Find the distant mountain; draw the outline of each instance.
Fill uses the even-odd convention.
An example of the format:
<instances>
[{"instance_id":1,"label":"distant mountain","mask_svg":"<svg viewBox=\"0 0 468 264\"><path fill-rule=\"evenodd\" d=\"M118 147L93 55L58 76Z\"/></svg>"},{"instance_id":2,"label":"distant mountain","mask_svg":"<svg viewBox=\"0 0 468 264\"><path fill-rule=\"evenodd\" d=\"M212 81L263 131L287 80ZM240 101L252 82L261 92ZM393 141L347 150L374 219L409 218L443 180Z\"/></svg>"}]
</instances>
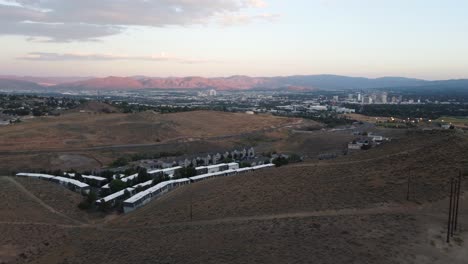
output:
<instances>
[{"instance_id":1,"label":"distant mountain","mask_svg":"<svg viewBox=\"0 0 468 264\"><path fill-rule=\"evenodd\" d=\"M44 87L33 82L30 82L18 80L4 79L0 77L0 91L7 92L16 92L14 91L23 92L41 92L46 90Z\"/></svg>"},{"instance_id":2,"label":"distant mountain","mask_svg":"<svg viewBox=\"0 0 468 264\"><path fill-rule=\"evenodd\" d=\"M180 77L158 78L142 76L93 78L84 80L79 77L71 77L79 80L78 81L66 82L51 86L47 85L49 89L58 91L73 90L124 90L147 89L206 89L229 90L280 90L299 91L322 90L366 89L404 87L418 87L427 89L439 87L466 87L467 80L455 80L429 81L418 79L399 77L386 77L373 79L360 77L353 77L334 75L298 75L296 76L270 77L259 77L239 76L208 78L194 76L190 77ZM37 79L37 83L44 81L44 79ZM26 77L30 80L34 80L34 77Z\"/></svg>"},{"instance_id":3,"label":"distant mountain","mask_svg":"<svg viewBox=\"0 0 468 264\"><path fill-rule=\"evenodd\" d=\"M94 78L92 77L44 77L24 76L4 75L0 75L0 79L6 79L24 81L31 82L44 86L52 86L60 84L73 82L82 81Z\"/></svg>"},{"instance_id":4,"label":"distant mountain","mask_svg":"<svg viewBox=\"0 0 468 264\"><path fill-rule=\"evenodd\" d=\"M132 78L124 77L118 77L110 76L112 77L90 79L88 80L76 82L61 84L54 87L61 90L63 89L86 90L126 90L141 89L145 88L141 81Z\"/></svg>"},{"instance_id":5,"label":"distant mountain","mask_svg":"<svg viewBox=\"0 0 468 264\"><path fill-rule=\"evenodd\" d=\"M142 76L126 77L114 77L100 78L89 80L62 84L57 87L64 88L93 89L124 90L153 88L157 89L193 89L212 88L220 90L246 90L255 88L272 89L280 89L284 88L296 90L300 87L300 90L327 89L357 89L380 88L398 86L418 86L426 83L427 81L416 79L397 77L389 77L374 79L329 75L309 75L307 76L269 77L260 77L238 76L212 78L196 77L185 77L155 78Z\"/></svg>"}]
</instances>

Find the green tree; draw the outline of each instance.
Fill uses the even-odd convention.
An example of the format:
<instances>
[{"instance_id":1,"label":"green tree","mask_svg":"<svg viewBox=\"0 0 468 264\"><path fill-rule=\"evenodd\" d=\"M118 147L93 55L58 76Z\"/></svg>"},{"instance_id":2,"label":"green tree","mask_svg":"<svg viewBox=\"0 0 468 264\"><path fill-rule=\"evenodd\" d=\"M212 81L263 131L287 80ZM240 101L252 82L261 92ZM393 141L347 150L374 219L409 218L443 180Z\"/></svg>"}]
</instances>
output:
<instances>
[{"instance_id":1,"label":"green tree","mask_svg":"<svg viewBox=\"0 0 468 264\"><path fill-rule=\"evenodd\" d=\"M115 179L111 181L109 185L110 188L112 193L114 193L122 190L126 188L127 188L127 184L119 179Z\"/></svg>"},{"instance_id":2,"label":"green tree","mask_svg":"<svg viewBox=\"0 0 468 264\"><path fill-rule=\"evenodd\" d=\"M145 182L150 180L151 178L149 174L148 174L146 169L144 168L139 168L138 173L138 182Z\"/></svg>"},{"instance_id":3,"label":"green tree","mask_svg":"<svg viewBox=\"0 0 468 264\"><path fill-rule=\"evenodd\" d=\"M196 176L196 169L193 167L186 167L179 170L178 171L174 177L174 178L178 179L182 178L186 178Z\"/></svg>"},{"instance_id":4,"label":"green tree","mask_svg":"<svg viewBox=\"0 0 468 264\"><path fill-rule=\"evenodd\" d=\"M276 167L280 167L288 164L289 163L288 159L287 159L284 157L280 156L278 157L273 160L273 165L274 163Z\"/></svg>"}]
</instances>

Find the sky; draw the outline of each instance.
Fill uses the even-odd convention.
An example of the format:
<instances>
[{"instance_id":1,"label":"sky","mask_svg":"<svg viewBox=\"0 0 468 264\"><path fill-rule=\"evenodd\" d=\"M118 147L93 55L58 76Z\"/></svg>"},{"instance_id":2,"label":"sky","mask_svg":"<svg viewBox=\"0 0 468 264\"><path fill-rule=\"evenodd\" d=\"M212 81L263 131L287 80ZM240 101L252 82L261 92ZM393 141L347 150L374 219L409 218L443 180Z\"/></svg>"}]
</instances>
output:
<instances>
[{"instance_id":1,"label":"sky","mask_svg":"<svg viewBox=\"0 0 468 264\"><path fill-rule=\"evenodd\" d=\"M468 1L462 0L238 0L0 0L0 75L59 76L123 76L143 75L157 77L180 76L203 76L207 77L239 75L260 76L275 76L321 74L332 74L369 77L402 76L432 80L439 79L468 78Z\"/></svg>"}]
</instances>

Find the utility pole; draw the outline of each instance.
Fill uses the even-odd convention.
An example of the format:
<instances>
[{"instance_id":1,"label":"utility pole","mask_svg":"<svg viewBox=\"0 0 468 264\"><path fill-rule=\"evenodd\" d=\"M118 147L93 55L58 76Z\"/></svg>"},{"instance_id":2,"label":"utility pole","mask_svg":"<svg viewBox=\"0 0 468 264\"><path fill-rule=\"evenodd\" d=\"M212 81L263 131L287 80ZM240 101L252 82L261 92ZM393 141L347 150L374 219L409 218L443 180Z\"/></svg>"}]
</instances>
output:
<instances>
[{"instance_id":1,"label":"utility pole","mask_svg":"<svg viewBox=\"0 0 468 264\"><path fill-rule=\"evenodd\" d=\"M452 177L450 183L451 187L450 190L449 209L448 220L447 233L447 237L446 242L449 243L450 241L451 226L452 220L452 206L453 188L453 179Z\"/></svg>"},{"instance_id":2,"label":"utility pole","mask_svg":"<svg viewBox=\"0 0 468 264\"><path fill-rule=\"evenodd\" d=\"M192 203L193 202L192 195L193 191L192 190L192 186L190 186L190 221L192 222L193 217L193 213L192 206L193 208Z\"/></svg>"},{"instance_id":3,"label":"utility pole","mask_svg":"<svg viewBox=\"0 0 468 264\"><path fill-rule=\"evenodd\" d=\"M452 221L450 231L450 235L452 238L454 234L455 216L455 209L456 195L458 183L457 179L453 178L452 177L453 182L453 186L452 205Z\"/></svg>"},{"instance_id":4,"label":"utility pole","mask_svg":"<svg viewBox=\"0 0 468 264\"><path fill-rule=\"evenodd\" d=\"M454 228L455 232L457 230L458 220L459 205L459 201L461 189L461 183L462 173L461 169L459 170L458 183L456 193L457 193L455 207L455 219Z\"/></svg>"},{"instance_id":5,"label":"utility pole","mask_svg":"<svg viewBox=\"0 0 468 264\"><path fill-rule=\"evenodd\" d=\"M409 169L409 171L407 183L407 195L406 200L409 201L410 189L411 172L411 169Z\"/></svg>"}]
</instances>

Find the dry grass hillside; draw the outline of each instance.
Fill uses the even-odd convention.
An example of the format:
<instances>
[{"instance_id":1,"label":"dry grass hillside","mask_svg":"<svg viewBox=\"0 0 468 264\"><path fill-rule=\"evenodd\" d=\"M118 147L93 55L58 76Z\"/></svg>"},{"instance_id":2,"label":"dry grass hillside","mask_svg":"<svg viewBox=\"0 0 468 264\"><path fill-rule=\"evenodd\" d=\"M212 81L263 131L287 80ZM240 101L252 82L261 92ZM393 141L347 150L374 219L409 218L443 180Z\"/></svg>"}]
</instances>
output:
<instances>
[{"instance_id":1,"label":"dry grass hillside","mask_svg":"<svg viewBox=\"0 0 468 264\"><path fill-rule=\"evenodd\" d=\"M468 196L461 197L460 228L450 244L444 243L447 211L448 179L457 175L456 169L466 165L468 140L464 134L435 132L426 134L412 133L379 148L329 161L304 163L235 176L209 180L182 187L134 212L97 224L71 209L64 209L66 202L74 203L73 197L58 203L51 195L69 196L54 189L49 193L41 190L52 183L31 186L31 182L18 182L26 189L59 212L53 213L36 200L22 199L26 196L12 180L2 179L2 189L9 190L3 197L11 205L0 212L10 220L0 223L0 231L5 235L0 238L0 260L18 263L247 263L467 263L466 242L468 238L465 224L468 220ZM407 175L411 175L410 200L406 200ZM465 192L468 186L465 178L462 188ZM70 223L69 217L80 223Z\"/></svg>"},{"instance_id":2,"label":"dry grass hillside","mask_svg":"<svg viewBox=\"0 0 468 264\"><path fill-rule=\"evenodd\" d=\"M9 174L15 171L54 169L63 169L90 170L99 169L120 157L124 157L135 153L182 152L189 154L207 152L222 151L245 145L232 139L245 138L295 125L301 125L306 122L300 119L275 117L270 115L253 115L208 111L201 111L167 114L160 114L151 111L133 114L113 113L102 113L116 110L101 104L91 103L82 108L71 111L57 117L44 117L26 121L16 125L0 127L0 173ZM256 140L247 144L257 144Z\"/></svg>"},{"instance_id":3,"label":"dry grass hillside","mask_svg":"<svg viewBox=\"0 0 468 264\"><path fill-rule=\"evenodd\" d=\"M283 118L266 115L253 115L206 111L197 111L171 114L160 114L153 112L146 112L134 114L119 114L71 113L56 117L47 117L39 118L15 125L0 128L0 151L14 151L12 152L35 150L84 148L100 146L134 144L147 144L194 138L218 137L246 133L258 130L268 129L299 121L293 119Z\"/></svg>"}]
</instances>

